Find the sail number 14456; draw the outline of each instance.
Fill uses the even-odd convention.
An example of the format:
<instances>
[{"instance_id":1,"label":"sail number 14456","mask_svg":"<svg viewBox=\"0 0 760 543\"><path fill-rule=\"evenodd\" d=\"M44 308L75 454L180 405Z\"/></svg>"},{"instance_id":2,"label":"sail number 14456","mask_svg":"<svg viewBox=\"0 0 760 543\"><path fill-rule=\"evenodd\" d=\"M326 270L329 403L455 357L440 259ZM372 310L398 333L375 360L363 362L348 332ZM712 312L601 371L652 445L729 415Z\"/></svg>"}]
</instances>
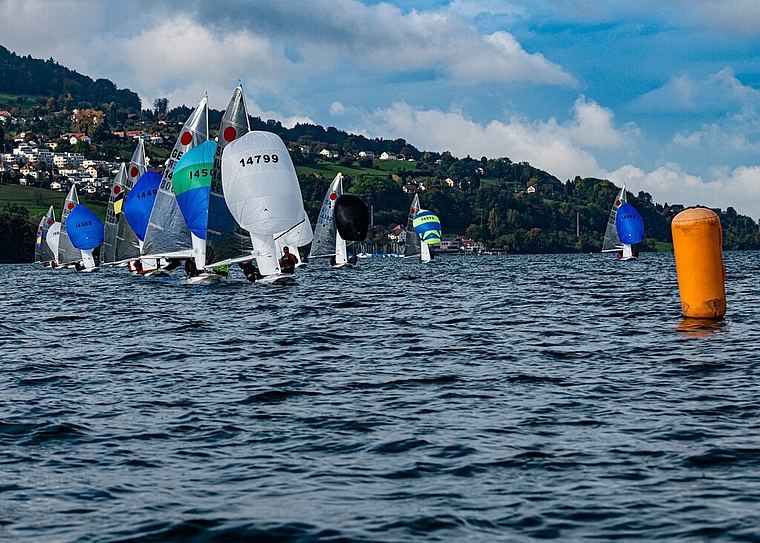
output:
<instances>
[{"instance_id":1,"label":"sail number 14456","mask_svg":"<svg viewBox=\"0 0 760 543\"><path fill-rule=\"evenodd\" d=\"M242 167L249 165L254 165L262 163L279 163L279 156L276 154L263 154L261 155L254 155L242 158L239 161Z\"/></svg>"}]
</instances>

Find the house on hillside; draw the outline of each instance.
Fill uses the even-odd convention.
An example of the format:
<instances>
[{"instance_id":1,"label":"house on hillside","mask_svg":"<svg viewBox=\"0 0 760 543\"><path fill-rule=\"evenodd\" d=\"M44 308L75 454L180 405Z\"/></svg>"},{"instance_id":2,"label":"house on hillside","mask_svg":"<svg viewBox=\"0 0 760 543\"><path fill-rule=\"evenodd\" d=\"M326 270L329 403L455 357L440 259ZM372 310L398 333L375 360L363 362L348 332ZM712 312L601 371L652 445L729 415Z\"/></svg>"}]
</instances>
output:
<instances>
[{"instance_id":1,"label":"house on hillside","mask_svg":"<svg viewBox=\"0 0 760 543\"><path fill-rule=\"evenodd\" d=\"M380 156L379 159L384 161L389 160L397 160L398 158L395 154L387 152L383 152Z\"/></svg>"}]
</instances>

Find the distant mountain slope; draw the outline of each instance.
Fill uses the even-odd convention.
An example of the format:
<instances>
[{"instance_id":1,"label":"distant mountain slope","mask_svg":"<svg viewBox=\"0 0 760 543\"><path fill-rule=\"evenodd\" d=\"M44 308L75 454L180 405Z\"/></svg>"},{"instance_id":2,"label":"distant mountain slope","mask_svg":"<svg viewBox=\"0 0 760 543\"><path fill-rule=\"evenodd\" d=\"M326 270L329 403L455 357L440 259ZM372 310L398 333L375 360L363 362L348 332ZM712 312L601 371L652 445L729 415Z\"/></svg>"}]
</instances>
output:
<instances>
[{"instance_id":1,"label":"distant mountain slope","mask_svg":"<svg viewBox=\"0 0 760 543\"><path fill-rule=\"evenodd\" d=\"M52 58L46 61L35 59L30 56L22 57L0 45L0 93L15 95L30 95L40 97L43 106L50 97L55 98L61 107L73 108L94 107L103 107L114 102L117 108L140 112L141 104L138 94L126 89L117 89L114 83L106 79L93 80L89 77L78 73L58 64Z\"/></svg>"}]
</instances>

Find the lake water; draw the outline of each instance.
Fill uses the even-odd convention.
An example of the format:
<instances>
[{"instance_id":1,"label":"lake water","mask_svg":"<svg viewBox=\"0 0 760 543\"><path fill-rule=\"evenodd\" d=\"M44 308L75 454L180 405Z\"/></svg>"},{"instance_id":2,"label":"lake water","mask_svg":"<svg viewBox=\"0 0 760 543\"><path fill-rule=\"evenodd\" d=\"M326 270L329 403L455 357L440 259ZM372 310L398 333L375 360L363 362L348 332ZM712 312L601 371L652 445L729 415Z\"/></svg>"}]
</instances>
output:
<instances>
[{"instance_id":1,"label":"lake water","mask_svg":"<svg viewBox=\"0 0 760 543\"><path fill-rule=\"evenodd\" d=\"M718 323L682 319L673 254L645 254L636 262L619 262L614 255L441 256L431 266L400 259L364 259L356 270L331 270L323 260L299 271L297 286L276 287L247 283L237 268L226 283L211 287L184 286L181 276L153 282L113 268L87 274L20 265L0 266L0 364L0 540L53 542L180 541L345 542L597 540L652 541L760 541L760 327L758 323L760 252L726 253L727 317Z\"/></svg>"}]
</instances>

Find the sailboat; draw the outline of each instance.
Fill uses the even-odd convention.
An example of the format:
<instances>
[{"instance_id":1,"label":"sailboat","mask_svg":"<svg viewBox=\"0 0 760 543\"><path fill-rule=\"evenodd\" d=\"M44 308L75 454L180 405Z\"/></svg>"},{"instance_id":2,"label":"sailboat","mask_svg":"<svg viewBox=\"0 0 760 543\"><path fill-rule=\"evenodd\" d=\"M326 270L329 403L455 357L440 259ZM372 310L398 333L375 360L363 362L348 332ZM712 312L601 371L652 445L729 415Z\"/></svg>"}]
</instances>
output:
<instances>
[{"instance_id":1,"label":"sailboat","mask_svg":"<svg viewBox=\"0 0 760 543\"><path fill-rule=\"evenodd\" d=\"M602 252L617 252L620 260L632 260L637 258L639 252L634 250L633 245L643 240L644 234L644 226L642 217L627 201L626 189L624 184L612 205L603 241Z\"/></svg>"},{"instance_id":2,"label":"sailboat","mask_svg":"<svg viewBox=\"0 0 760 543\"><path fill-rule=\"evenodd\" d=\"M206 260L207 228L209 216L209 206L210 188L212 183L214 158L217 144L209 139L186 152L176 165L172 181L176 199L187 226L190 230L193 254L192 258L196 266L197 273L189 276L187 282L191 284L208 284L220 281L221 275L203 270Z\"/></svg>"},{"instance_id":3,"label":"sailboat","mask_svg":"<svg viewBox=\"0 0 760 543\"><path fill-rule=\"evenodd\" d=\"M73 245L68 235L66 225L68 217L72 210L79 204L79 200L76 185L73 184L65 200L61 216L61 224L57 257L57 262L59 267L75 267L79 268L82 258L82 252Z\"/></svg>"},{"instance_id":4,"label":"sailboat","mask_svg":"<svg viewBox=\"0 0 760 543\"><path fill-rule=\"evenodd\" d=\"M173 191L172 176L177 163L184 153L208 139L207 97L204 97L184 124L165 167L147 226L141 252L144 258L188 258L193 257L191 235L180 210Z\"/></svg>"},{"instance_id":5,"label":"sailboat","mask_svg":"<svg viewBox=\"0 0 760 543\"><path fill-rule=\"evenodd\" d=\"M142 140L138 140L138 144L131 159L129 166L122 164L114 181L109 200L104 228L104 239L101 248L101 265L120 265L140 258L140 241L122 213L123 203L133 186L146 169L144 144ZM154 260L152 267L156 267Z\"/></svg>"},{"instance_id":6,"label":"sailboat","mask_svg":"<svg viewBox=\"0 0 760 543\"><path fill-rule=\"evenodd\" d=\"M99 268L93 255L93 250L97 248L102 244L104 237L104 224L85 206L79 203L69 214L67 220L67 233L72 244L81 251L82 257L83 271L93 271Z\"/></svg>"},{"instance_id":7,"label":"sailboat","mask_svg":"<svg viewBox=\"0 0 760 543\"><path fill-rule=\"evenodd\" d=\"M420 262L426 263L432 261L432 256L428 244L423 242L414 230L413 223L415 216L420 209L419 195L415 194L410 207L405 236L404 257L412 257L417 256Z\"/></svg>"},{"instance_id":8,"label":"sailboat","mask_svg":"<svg viewBox=\"0 0 760 543\"><path fill-rule=\"evenodd\" d=\"M161 174L148 170L143 173L124 199L123 210L124 217L138 239L140 246L142 246L150 217L162 178ZM140 264L139 269L134 268L130 264L130 270L136 273L157 275L158 271L155 266L145 267L145 263L156 263L155 258L145 261L141 259L134 262Z\"/></svg>"},{"instance_id":9,"label":"sailboat","mask_svg":"<svg viewBox=\"0 0 760 543\"><path fill-rule=\"evenodd\" d=\"M256 262L263 277L260 282L275 284L286 284L296 282L292 274L284 274L279 265L279 257L274 237L294 227L303 220L303 201L296 172L285 144L276 134L263 131L251 131L228 144L223 150L221 176L224 195L231 214L240 225L251 234Z\"/></svg>"},{"instance_id":10,"label":"sailboat","mask_svg":"<svg viewBox=\"0 0 760 543\"><path fill-rule=\"evenodd\" d=\"M254 258L253 243L250 234L239 225L231 214L225 199L221 180L222 156L224 149L228 144L250 131L250 126L242 86L237 86L221 119L214 158L212 180L209 193L208 210L208 220L206 231L205 268L210 268L248 261Z\"/></svg>"},{"instance_id":11,"label":"sailboat","mask_svg":"<svg viewBox=\"0 0 760 543\"><path fill-rule=\"evenodd\" d=\"M314 232L310 255L310 258L320 258L329 257L331 266L336 268L349 267L354 267L356 260L349 261L346 241L340 236L335 221L335 204L339 197L343 195L343 174L339 172L329 186L322 204Z\"/></svg>"},{"instance_id":12,"label":"sailboat","mask_svg":"<svg viewBox=\"0 0 760 543\"><path fill-rule=\"evenodd\" d=\"M50 207L46 215L42 217L38 227L35 249L35 262L47 266L54 262L56 258L57 248L54 253L47 240L50 228L55 222L55 215L53 206Z\"/></svg>"}]
</instances>

